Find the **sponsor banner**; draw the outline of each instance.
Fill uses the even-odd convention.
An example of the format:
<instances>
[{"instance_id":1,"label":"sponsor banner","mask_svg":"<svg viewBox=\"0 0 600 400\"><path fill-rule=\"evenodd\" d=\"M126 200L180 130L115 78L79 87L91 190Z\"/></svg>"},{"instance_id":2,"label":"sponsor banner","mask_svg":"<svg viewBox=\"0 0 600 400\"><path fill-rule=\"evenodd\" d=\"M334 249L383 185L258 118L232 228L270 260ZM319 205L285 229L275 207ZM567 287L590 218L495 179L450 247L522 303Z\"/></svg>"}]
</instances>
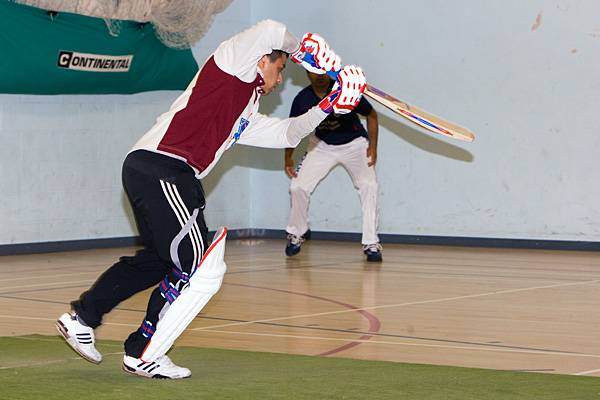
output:
<instances>
[{"instance_id":1,"label":"sponsor banner","mask_svg":"<svg viewBox=\"0 0 600 400\"><path fill-rule=\"evenodd\" d=\"M40 94L125 94L156 90L184 90L199 69L190 49L180 50L168 48L155 36L152 24L120 20L120 32L115 36L110 34L103 19L68 13L49 13L42 9L0 0L0 14L2 18L0 25L0 93Z\"/></svg>"},{"instance_id":2,"label":"sponsor banner","mask_svg":"<svg viewBox=\"0 0 600 400\"><path fill-rule=\"evenodd\" d=\"M95 54L83 53L68 51L60 51L58 55L57 66L63 68L82 71L103 72L128 72L134 55L119 56L115 56Z\"/></svg>"}]
</instances>

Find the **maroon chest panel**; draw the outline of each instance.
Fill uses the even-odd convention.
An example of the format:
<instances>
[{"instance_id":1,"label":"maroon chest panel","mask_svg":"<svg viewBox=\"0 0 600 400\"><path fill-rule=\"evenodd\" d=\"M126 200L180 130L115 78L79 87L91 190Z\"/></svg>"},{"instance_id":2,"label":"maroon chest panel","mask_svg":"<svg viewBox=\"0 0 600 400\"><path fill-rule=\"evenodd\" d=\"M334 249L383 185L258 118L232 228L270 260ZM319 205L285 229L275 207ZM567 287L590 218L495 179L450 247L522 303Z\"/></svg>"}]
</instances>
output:
<instances>
[{"instance_id":1,"label":"maroon chest panel","mask_svg":"<svg viewBox=\"0 0 600 400\"><path fill-rule=\"evenodd\" d=\"M212 56L202 68L188 101L187 106L175 114L164 136L159 144L158 149L185 158L189 164L202 171L214 160L215 154L229 136L235 122L246 107L258 85L259 75L254 82L246 83L234 76L228 74L219 69Z\"/></svg>"}]
</instances>

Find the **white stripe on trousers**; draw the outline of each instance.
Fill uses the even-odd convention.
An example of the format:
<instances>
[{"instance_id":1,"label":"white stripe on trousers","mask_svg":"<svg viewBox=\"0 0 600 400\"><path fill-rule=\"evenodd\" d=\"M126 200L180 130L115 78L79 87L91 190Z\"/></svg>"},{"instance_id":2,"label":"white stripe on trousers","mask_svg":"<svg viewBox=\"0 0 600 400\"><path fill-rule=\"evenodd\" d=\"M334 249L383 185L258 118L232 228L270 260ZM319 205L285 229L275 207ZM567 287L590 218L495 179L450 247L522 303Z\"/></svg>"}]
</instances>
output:
<instances>
[{"instance_id":1,"label":"white stripe on trousers","mask_svg":"<svg viewBox=\"0 0 600 400\"><path fill-rule=\"evenodd\" d=\"M198 253L198 257L197 261L194 265L194 268L196 268L200 262L203 254L205 250L202 236L198 225L196 221L194 221L192 228L193 237L194 236L200 250ZM172 185L175 195L184 209L184 213L186 217L186 221L190 219L192 215L187 208L180 195L176 186Z\"/></svg>"},{"instance_id":2,"label":"white stripe on trousers","mask_svg":"<svg viewBox=\"0 0 600 400\"><path fill-rule=\"evenodd\" d=\"M161 186L166 198L169 203L179 222L183 230L187 220L184 210L187 210L186 206L179 203L179 201L174 194L173 185L167 182L161 180ZM195 239L191 235L191 230L190 232L190 238L194 255L194 264L197 259L197 243ZM171 260L174 262L176 260Z\"/></svg>"},{"instance_id":3,"label":"white stripe on trousers","mask_svg":"<svg viewBox=\"0 0 600 400\"><path fill-rule=\"evenodd\" d=\"M190 219L191 215L190 213L178 192L177 187L171 183L160 180L161 186L166 198L178 220L182 228L185 226L186 222ZM194 263L191 267L191 272L197 266L204 251L204 245L200 231L196 221L194 221L192 228L188 234L191 242L194 254Z\"/></svg>"},{"instance_id":4,"label":"white stripe on trousers","mask_svg":"<svg viewBox=\"0 0 600 400\"><path fill-rule=\"evenodd\" d=\"M193 266L192 270L197 267L201 259L204 252L204 245L202 237L198 226L196 221L194 221L191 232L190 232L192 236L190 236L191 239L196 240L197 247L199 250L197 253L197 257ZM183 209L184 215L186 221L190 219L191 215L180 195L176 186L171 184L169 184L176 198Z\"/></svg>"}]
</instances>

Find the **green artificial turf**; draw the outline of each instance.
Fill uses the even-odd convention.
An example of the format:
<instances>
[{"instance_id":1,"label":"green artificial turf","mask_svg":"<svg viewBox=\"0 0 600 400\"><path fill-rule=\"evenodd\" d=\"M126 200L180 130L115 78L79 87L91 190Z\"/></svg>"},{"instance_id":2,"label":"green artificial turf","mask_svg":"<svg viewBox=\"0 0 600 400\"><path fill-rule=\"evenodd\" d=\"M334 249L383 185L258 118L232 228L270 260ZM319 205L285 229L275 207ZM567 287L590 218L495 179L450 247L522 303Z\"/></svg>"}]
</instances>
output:
<instances>
[{"instance_id":1,"label":"green artificial turf","mask_svg":"<svg viewBox=\"0 0 600 400\"><path fill-rule=\"evenodd\" d=\"M101 365L94 365L81 359L58 337L36 336L22 337L0 337L0 400L54 399L69 400L121 399L320 399L471 400L521 399L532 400L547 399L566 400L573 399L600 400L600 378L475 369L294 355L185 347L177 347L169 354L176 363L191 369L192 377L183 381L152 380L126 374L121 369L122 343L101 340L97 347L105 355Z\"/></svg>"}]
</instances>

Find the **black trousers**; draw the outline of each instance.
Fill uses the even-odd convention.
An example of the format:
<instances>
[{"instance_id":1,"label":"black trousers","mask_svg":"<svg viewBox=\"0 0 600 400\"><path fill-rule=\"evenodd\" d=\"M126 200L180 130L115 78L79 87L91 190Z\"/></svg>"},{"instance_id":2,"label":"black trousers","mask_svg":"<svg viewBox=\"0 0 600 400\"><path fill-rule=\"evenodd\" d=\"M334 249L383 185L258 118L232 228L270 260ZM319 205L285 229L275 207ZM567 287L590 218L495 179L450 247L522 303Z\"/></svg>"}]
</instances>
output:
<instances>
[{"instance_id":1,"label":"black trousers","mask_svg":"<svg viewBox=\"0 0 600 400\"><path fill-rule=\"evenodd\" d=\"M180 290L186 282L186 277L199 263L204 252L208 247L206 226L203 214L205 199L200 181L195 178L193 170L185 162L153 152L139 150L129 154L124 162L122 172L123 185L131 206L144 247L133 256L123 257L99 277L92 287L70 304L82 320L92 328L100 326L103 316L123 301L140 291L156 286L149 299L145 317L139 329L130 334L125 343L125 354L139 358L150 339L161 313L174 290Z\"/></svg>"}]
</instances>

